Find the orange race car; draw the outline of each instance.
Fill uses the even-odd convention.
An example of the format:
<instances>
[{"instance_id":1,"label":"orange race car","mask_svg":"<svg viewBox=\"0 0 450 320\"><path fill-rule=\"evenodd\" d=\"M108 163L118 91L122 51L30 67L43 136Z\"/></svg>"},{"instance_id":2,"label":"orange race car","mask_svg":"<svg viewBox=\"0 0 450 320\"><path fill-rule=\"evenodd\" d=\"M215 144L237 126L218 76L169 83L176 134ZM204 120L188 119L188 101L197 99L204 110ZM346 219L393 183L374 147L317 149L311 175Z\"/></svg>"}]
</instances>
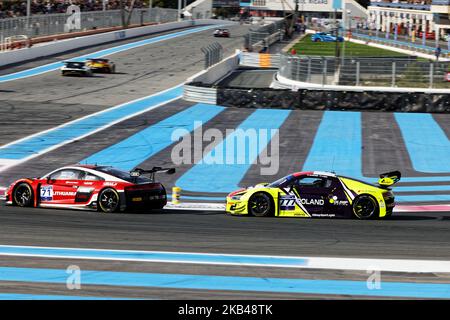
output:
<instances>
[{"instance_id":1,"label":"orange race car","mask_svg":"<svg viewBox=\"0 0 450 320\"><path fill-rule=\"evenodd\" d=\"M100 59L89 59L86 61L86 65L94 72L98 72L115 73L115 64L108 59L98 58Z\"/></svg>"}]
</instances>

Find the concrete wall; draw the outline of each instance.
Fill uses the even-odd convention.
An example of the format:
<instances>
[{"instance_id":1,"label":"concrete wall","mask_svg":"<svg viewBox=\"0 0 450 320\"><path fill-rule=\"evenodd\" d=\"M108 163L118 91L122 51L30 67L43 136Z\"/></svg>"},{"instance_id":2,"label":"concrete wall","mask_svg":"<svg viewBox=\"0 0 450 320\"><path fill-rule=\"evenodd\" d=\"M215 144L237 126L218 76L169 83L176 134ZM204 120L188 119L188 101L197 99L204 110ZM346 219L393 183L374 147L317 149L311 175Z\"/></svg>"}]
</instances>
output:
<instances>
[{"instance_id":1,"label":"concrete wall","mask_svg":"<svg viewBox=\"0 0 450 320\"><path fill-rule=\"evenodd\" d=\"M202 71L187 79L186 83L196 83L200 82L204 84L213 84L224 77L229 74L236 69L239 65L239 59L240 51L238 50L234 54L228 57L216 64L203 71Z\"/></svg>"}]
</instances>

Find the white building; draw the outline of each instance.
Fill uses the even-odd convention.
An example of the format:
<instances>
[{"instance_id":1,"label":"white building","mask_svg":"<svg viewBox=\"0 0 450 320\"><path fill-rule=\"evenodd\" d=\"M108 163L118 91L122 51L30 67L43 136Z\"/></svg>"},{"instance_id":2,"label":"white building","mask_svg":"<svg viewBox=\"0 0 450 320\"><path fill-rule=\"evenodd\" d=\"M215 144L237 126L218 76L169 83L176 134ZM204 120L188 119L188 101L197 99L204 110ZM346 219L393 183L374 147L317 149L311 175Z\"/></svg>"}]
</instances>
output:
<instances>
[{"instance_id":1,"label":"white building","mask_svg":"<svg viewBox=\"0 0 450 320\"><path fill-rule=\"evenodd\" d=\"M302 15L307 22L312 18L333 18L336 10L338 20L341 18L344 6L347 13L346 17L350 17L352 20L356 20L360 19L367 20L367 10L363 7L353 0L298 0L298 7L301 17ZM296 0L241 0L239 5L243 8L247 8L253 16L283 16L285 11L291 12L295 10L296 4Z\"/></svg>"},{"instance_id":2,"label":"white building","mask_svg":"<svg viewBox=\"0 0 450 320\"><path fill-rule=\"evenodd\" d=\"M450 27L449 19L450 7L450 0L431 0L419 1L409 0L407 1L394 2L382 1L373 1L368 8L369 14L369 24L371 29L385 32L387 31L393 33L397 25L397 34L411 34L412 30L419 31L424 31L428 33L436 32L438 34L444 34Z\"/></svg>"}]
</instances>

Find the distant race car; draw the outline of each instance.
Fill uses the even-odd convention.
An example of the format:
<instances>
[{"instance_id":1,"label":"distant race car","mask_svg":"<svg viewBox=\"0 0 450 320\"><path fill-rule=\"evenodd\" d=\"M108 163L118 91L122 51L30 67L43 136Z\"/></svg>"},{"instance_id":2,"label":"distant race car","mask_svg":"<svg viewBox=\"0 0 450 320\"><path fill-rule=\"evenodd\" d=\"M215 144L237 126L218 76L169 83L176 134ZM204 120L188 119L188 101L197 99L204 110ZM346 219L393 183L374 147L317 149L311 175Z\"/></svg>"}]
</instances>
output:
<instances>
[{"instance_id":1,"label":"distant race car","mask_svg":"<svg viewBox=\"0 0 450 320\"><path fill-rule=\"evenodd\" d=\"M215 38L216 37L230 37L230 33L228 29L216 29L213 34Z\"/></svg>"},{"instance_id":2,"label":"distant race car","mask_svg":"<svg viewBox=\"0 0 450 320\"><path fill-rule=\"evenodd\" d=\"M55 170L40 178L26 178L18 180L11 184L5 193L6 204L24 207L42 207L75 209L96 210L108 213L112 212L123 211L130 208L137 207L148 209L161 209L166 205L167 201L166 191L163 185L155 180L155 173L159 172L174 173L176 169L170 168L166 169L158 167L149 170L145 170L137 168L130 172L126 172L109 166L85 165L76 165L65 167Z\"/></svg>"},{"instance_id":3,"label":"distant race car","mask_svg":"<svg viewBox=\"0 0 450 320\"><path fill-rule=\"evenodd\" d=\"M311 36L311 41L316 42L336 42L336 36L330 34L330 33L323 32L319 32L314 34ZM341 36L338 36L337 41L339 42L343 42L344 40L345 39Z\"/></svg>"},{"instance_id":4,"label":"distant race car","mask_svg":"<svg viewBox=\"0 0 450 320\"><path fill-rule=\"evenodd\" d=\"M86 65L94 72L98 72L115 73L116 68L114 63L108 59L104 59L102 58L100 59L89 59L86 61Z\"/></svg>"},{"instance_id":5,"label":"distant race car","mask_svg":"<svg viewBox=\"0 0 450 320\"><path fill-rule=\"evenodd\" d=\"M397 171L381 174L377 185L372 184L327 172L313 171L315 172L299 172L284 177L272 183L265 183L232 192L227 196L226 212L235 215L268 216L302 217L306 218L315 217L335 217L348 218L355 217L359 219L382 218L390 216L395 206L394 194L389 187L401 179L401 173Z\"/></svg>"},{"instance_id":6,"label":"distant race car","mask_svg":"<svg viewBox=\"0 0 450 320\"><path fill-rule=\"evenodd\" d=\"M63 66L60 69L63 76L72 75L92 76L92 71L88 65L84 62L72 61L65 61Z\"/></svg>"}]
</instances>

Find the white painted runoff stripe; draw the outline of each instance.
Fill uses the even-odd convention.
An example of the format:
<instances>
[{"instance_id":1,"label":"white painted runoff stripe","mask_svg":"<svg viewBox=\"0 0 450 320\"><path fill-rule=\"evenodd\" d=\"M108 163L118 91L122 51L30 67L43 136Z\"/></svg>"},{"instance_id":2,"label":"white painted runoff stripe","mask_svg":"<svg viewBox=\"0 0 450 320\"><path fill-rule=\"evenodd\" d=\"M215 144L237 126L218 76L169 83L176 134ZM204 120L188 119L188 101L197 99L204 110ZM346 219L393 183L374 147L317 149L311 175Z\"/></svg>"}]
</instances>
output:
<instances>
[{"instance_id":1,"label":"white painted runoff stripe","mask_svg":"<svg viewBox=\"0 0 450 320\"><path fill-rule=\"evenodd\" d=\"M128 119L139 115L162 106L168 103L176 100L182 97L182 84L157 93L112 107L83 117L44 131L42 131L7 144L0 147L0 162L6 164L0 167L0 172L7 170L11 167L32 159L36 157L49 152L74 141L79 140L103 130ZM62 130L71 131L70 138L62 139L58 142L54 142L53 135ZM89 122L89 128L85 127L80 130L80 134L76 134L75 129L71 129L71 126L84 125L85 122ZM46 136L50 137L48 146L46 148L43 143L39 143L40 140L44 141ZM39 147L30 154L24 155L23 151L28 149L32 150L35 146ZM18 159L9 159L1 155L4 154L10 156L15 154L18 155ZM129 114L123 115L123 110L130 110ZM21 152L15 150L15 146L20 146ZM113 113L118 113L114 116L109 116ZM130 109L136 109L135 113ZM101 118L103 121L96 121ZM12 149L12 152L7 151Z\"/></svg>"},{"instance_id":2,"label":"white painted runoff stripe","mask_svg":"<svg viewBox=\"0 0 450 320\"><path fill-rule=\"evenodd\" d=\"M134 261L200 264L215 265L248 265L266 267L321 269L372 271L382 271L416 273L450 273L450 261L434 260L385 259L344 258L332 257L305 257L258 255L245 255L181 252L152 251L117 250L76 248L49 247L16 246L0 245L0 255L7 256L45 257L50 258L79 259L125 261Z\"/></svg>"}]
</instances>

